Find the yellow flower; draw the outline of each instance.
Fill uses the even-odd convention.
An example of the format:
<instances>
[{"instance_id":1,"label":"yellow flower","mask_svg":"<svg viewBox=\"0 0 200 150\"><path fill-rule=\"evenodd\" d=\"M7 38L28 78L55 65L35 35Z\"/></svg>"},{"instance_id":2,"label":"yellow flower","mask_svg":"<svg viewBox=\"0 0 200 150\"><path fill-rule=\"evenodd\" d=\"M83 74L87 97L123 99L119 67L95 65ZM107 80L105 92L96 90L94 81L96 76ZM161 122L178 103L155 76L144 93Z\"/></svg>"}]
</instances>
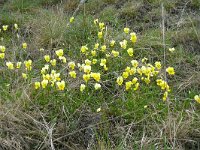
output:
<instances>
[{"instance_id":1,"label":"yellow flower","mask_svg":"<svg viewBox=\"0 0 200 150\"><path fill-rule=\"evenodd\" d=\"M91 71L91 66L85 65L84 68L83 68L85 73L89 74Z\"/></svg>"},{"instance_id":2,"label":"yellow flower","mask_svg":"<svg viewBox=\"0 0 200 150\"><path fill-rule=\"evenodd\" d=\"M134 89L134 91L138 90L139 86L139 83L136 83Z\"/></svg>"},{"instance_id":3,"label":"yellow flower","mask_svg":"<svg viewBox=\"0 0 200 150\"><path fill-rule=\"evenodd\" d=\"M43 73L43 80L50 80L51 78L52 77L48 74L44 75Z\"/></svg>"},{"instance_id":4,"label":"yellow flower","mask_svg":"<svg viewBox=\"0 0 200 150\"><path fill-rule=\"evenodd\" d=\"M122 73L122 77L126 79L127 77L128 79L129 73L130 72L126 72L126 71Z\"/></svg>"},{"instance_id":5,"label":"yellow flower","mask_svg":"<svg viewBox=\"0 0 200 150\"><path fill-rule=\"evenodd\" d=\"M132 32L131 34L130 32L131 38L130 40L134 43L137 41L137 37L135 32Z\"/></svg>"},{"instance_id":6,"label":"yellow flower","mask_svg":"<svg viewBox=\"0 0 200 150\"><path fill-rule=\"evenodd\" d=\"M27 79L27 74L26 73L22 73L22 77L25 79Z\"/></svg>"},{"instance_id":7,"label":"yellow flower","mask_svg":"<svg viewBox=\"0 0 200 150\"><path fill-rule=\"evenodd\" d=\"M145 56L142 60L142 63L146 63L147 59L148 60Z\"/></svg>"},{"instance_id":8,"label":"yellow flower","mask_svg":"<svg viewBox=\"0 0 200 150\"><path fill-rule=\"evenodd\" d=\"M50 62L52 66L56 66L56 59L51 60Z\"/></svg>"},{"instance_id":9,"label":"yellow flower","mask_svg":"<svg viewBox=\"0 0 200 150\"><path fill-rule=\"evenodd\" d=\"M136 68L138 65L138 61L136 60L132 60L131 62L132 66Z\"/></svg>"},{"instance_id":10,"label":"yellow flower","mask_svg":"<svg viewBox=\"0 0 200 150\"><path fill-rule=\"evenodd\" d=\"M94 83L96 84L94 86L95 90L99 90L101 87L102 86L98 83Z\"/></svg>"},{"instance_id":11,"label":"yellow flower","mask_svg":"<svg viewBox=\"0 0 200 150\"><path fill-rule=\"evenodd\" d=\"M64 52L63 54L63 49L58 49L60 50L55 51L56 55L60 57L63 56Z\"/></svg>"},{"instance_id":12,"label":"yellow flower","mask_svg":"<svg viewBox=\"0 0 200 150\"><path fill-rule=\"evenodd\" d=\"M112 48L115 44L115 41L113 40L110 41L110 45Z\"/></svg>"},{"instance_id":13,"label":"yellow flower","mask_svg":"<svg viewBox=\"0 0 200 150\"><path fill-rule=\"evenodd\" d=\"M44 58L46 62L50 62L50 55L45 55Z\"/></svg>"},{"instance_id":14,"label":"yellow flower","mask_svg":"<svg viewBox=\"0 0 200 150\"><path fill-rule=\"evenodd\" d=\"M86 87L85 84L81 84L80 87L80 91L83 92L84 91Z\"/></svg>"},{"instance_id":15,"label":"yellow flower","mask_svg":"<svg viewBox=\"0 0 200 150\"><path fill-rule=\"evenodd\" d=\"M88 47L86 46L82 46L81 48L81 52L84 53L88 50Z\"/></svg>"},{"instance_id":16,"label":"yellow flower","mask_svg":"<svg viewBox=\"0 0 200 150\"><path fill-rule=\"evenodd\" d=\"M132 67L129 72L130 75L132 75L136 73L136 68Z\"/></svg>"},{"instance_id":17,"label":"yellow flower","mask_svg":"<svg viewBox=\"0 0 200 150\"><path fill-rule=\"evenodd\" d=\"M6 62L6 66L9 67L7 68L13 70L14 68L14 66L12 62Z\"/></svg>"},{"instance_id":18,"label":"yellow flower","mask_svg":"<svg viewBox=\"0 0 200 150\"><path fill-rule=\"evenodd\" d=\"M62 80L61 82L56 82L56 84L59 90L63 91L65 88L65 81Z\"/></svg>"},{"instance_id":19,"label":"yellow flower","mask_svg":"<svg viewBox=\"0 0 200 150\"><path fill-rule=\"evenodd\" d=\"M100 66L105 66L106 64L106 59L101 59Z\"/></svg>"},{"instance_id":20,"label":"yellow flower","mask_svg":"<svg viewBox=\"0 0 200 150\"><path fill-rule=\"evenodd\" d=\"M17 31L18 30L18 26L15 22L14 27Z\"/></svg>"},{"instance_id":21,"label":"yellow flower","mask_svg":"<svg viewBox=\"0 0 200 150\"><path fill-rule=\"evenodd\" d=\"M99 43L96 43L94 49L98 49L99 45Z\"/></svg>"},{"instance_id":22,"label":"yellow flower","mask_svg":"<svg viewBox=\"0 0 200 150\"><path fill-rule=\"evenodd\" d=\"M85 82L88 82L90 78L90 74L83 74L83 78Z\"/></svg>"},{"instance_id":23,"label":"yellow flower","mask_svg":"<svg viewBox=\"0 0 200 150\"><path fill-rule=\"evenodd\" d=\"M98 22L98 19L95 19L94 22L95 26Z\"/></svg>"},{"instance_id":24,"label":"yellow flower","mask_svg":"<svg viewBox=\"0 0 200 150\"><path fill-rule=\"evenodd\" d=\"M133 56L133 48L129 48L127 51L127 52L129 56Z\"/></svg>"},{"instance_id":25,"label":"yellow flower","mask_svg":"<svg viewBox=\"0 0 200 150\"><path fill-rule=\"evenodd\" d=\"M2 51L4 53L6 49L5 46L0 46L1 53Z\"/></svg>"},{"instance_id":26,"label":"yellow flower","mask_svg":"<svg viewBox=\"0 0 200 150\"><path fill-rule=\"evenodd\" d=\"M27 48L27 43L22 43L22 48L25 49Z\"/></svg>"},{"instance_id":27,"label":"yellow flower","mask_svg":"<svg viewBox=\"0 0 200 150\"><path fill-rule=\"evenodd\" d=\"M107 69L109 68L105 65L103 66L105 71L109 70Z\"/></svg>"},{"instance_id":28,"label":"yellow flower","mask_svg":"<svg viewBox=\"0 0 200 150\"><path fill-rule=\"evenodd\" d=\"M0 58L3 59L5 58L5 53L0 53Z\"/></svg>"},{"instance_id":29,"label":"yellow flower","mask_svg":"<svg viewBox=\"0 0 200 150\"><path fill-rule=\"evenodd\" d=\"M22 63L21 62L17 62L16 67L18 70L20 68Z\"/></svg>"},{"instance_id":30,"label":"yellow flower","mask_svg":"<svg viewBox=\"0 0 200 150\"><path fill-rule=\"evenodd\" d=\"M129 81L125 83L126 90L129 90L131 88L132 84L132 83L133 82Z\"/></svg>"},{"instance_id":31,"label":"yellow flower","mask_svg":"<svg viewBox=\"0 0 200 150\"><path fill-rule=\"evenodd\" d=\"M74 21L74 17L71 17L70 19L70 23L72 23Z\"/></svg>"},{"instance_id":32,"label":"yellow flower","mask_svg":"<svg viewBox=\"0 0 200 150\"><path fill-rule=\"evenodd\" d=\"M59 59L64 63L66 63L66 58L64 56L60 56Z\"/></svg>"},{"instance_id":33,"label":"yellow flower","mask_svg":"<svg viewBox=\"0 0 200 150\"><path fill-rule=\"evenodd\" d=\"M117 84L121 86L123 83L123 78L124 77L120 76L118 77L116 83L117 81Z\"/></svg>"},{"instance_id":34,"label":"yellow flower","mask_svg":"<svg viewBox=\"0 0 200 150\"><path fill-rule=\"evenodd\" d=\"M76 78L76 72L74 71L70 71L69 74L72 78Z\"/></svg>"},{"instance_id":35,"label":"yellow flower","mask_svg":"<svg viewBox=\"0 0 200 150\"><path fill-rule=\"evenodd\" d=\"M135 84L137 83L138 79L139 78L135 77L132 79L132 83Z\"/></svg>"},{"instance_id":36,"label":"yellow flower","mask_svg":"<svg viewBox=\"0 0 200 150\"><path fill-rule=\"evenodd\" d=\"M159 70L160 70L162 66L160 61L156 61L155 63L155 67Z\"/></svg>"},{"instance_id":37,"label":"yellow flower","mask_svg":"<svg viewBox=\"0 0 200 150\"><path fill-rule=\"evenodd\" d=\"M44 48L40 48L39 51L44 51Z\"/></svg>"},{"instance_id":38,"label":"yellow flower","mask_svg":"<svg viewBox=\"0 0 200 150\"><path fill-rule=\"evenodd\" d=\"M127 41L126 40L122 40L124 41L120 42L120 46L124 49L126 49L127 45Z\"/></svg>"},{"instance_id":39,"label":"yellow flower","mask_svg":"<svg viewBox=\"0 0 200 150\"><path fill-rule=\"evenodd\" d=\"M98 63L97 62L97 59L93 59L92 62L94 64Z\"/></svg>"},{"instance_id":40,"label":"yellow flower","mask_svg":"<svg viewBox=\"0 0 200 150\"><path fill-rule=\"evenodd\" d=\"M144 78L145 83L148 84L150 83L150 79L148 78Z\"/></svg>"},{"instance_id":41,"label":"yellow flower","mask_svg":"<svg viewBox=\"0 0 200 150\"><path fill-rule=\"evenodd\" d=\"M112 50L112 52L110 53L112 53L114 57L118 57L119 56L119 52L114 50Z\"/></svg>"},{"instance_id":42,"label":"yellow flower","mask_svg":"<svg viewBox=\"0 0 200 150\"><path fill-rule=\"evenodd\" d=\"M163 95L163 101L166 101L168 96L168 92L166 90Z\"/></svg>"},{"instance_id":43,"label":"yellow flower","mask_svg":"<svg viewBox=\"0 0 200 150\"><path fill-rule=\"evenodd\" d=\"M175 48L169 48L170 53L171 52L174 52L175 50Z\"/></svg>"},{"instance_id":44,"label":"yellow flower","mask_svg":"<svg viewBox=\"0 0 200 150\"><path fill-rule=\"evenodd\" d=\"M101 108L99 108L95 111L98 112L102 111L101 110Z\"/></svg>"},{"instance_id":45,"label":"yellow flower","mask_svg":"<svg viewBox=\"0 0 200 150\"><path fill-rule=\"evenodd\" d=\"M98 33L98 37L100 40L103 36L103 32L101 31L99 32Z\"/></svg>"},{"instance_id":46,"label":"yellow flower","mask_svg":"<svg viewBox=\"0 0 200 150\"><path fill-rule=\"evenodd\" d=\"M32 68L31 64L32 66L32 60L27 60L29 61L24 61L25 66L27 70L31 70Z\"/></svg>"},{"instance_id":47,"label":"yellow flower","mask_svg":"<svg viewBox=\"0 0 200 150\"><path fill-rule=\"evenodd\" d=\"M166 70L166 72L170 75L174 75L175 73L174 68L172 67L168 67Z\"/></svg>"},{"instance_id":48,"label":"yellow flower","mask_svg":"<svg viewBox=\"0 0 200 150\"><path fill-rule=\"evenodd\" d=\"M195 95L194 98L194 100L198 102L199 104L200 102L200 95Z\"/></svg>"},{"instance_id":49,"label":"yellow flower","mask_svg":"<svg viewBox=\"0 0 200 150\"><path fill-rule=\"evenodd\" d=\"M35 82L35 89L39 89L40 87L40 82Z\"/></svg>"},{"instance_id":50,"label":"yellow flower","mask_svg":"<svg viewBox=\"0 0 200 150\"><path fill-rule=\"evenodd\" d=\"M99 82L101 78L101 74L99 73L91 73L91 77L98 82Z\"/></svg>"},{"instance_id":51,"label":"yellow flower","mask_svg":"<svg viewBox=\"0 0 200 150\"><path fill-rule=\"evenodd\" d=\"M69 62L68 65L69 68L73 70L74 70L75 66L75 63L73 62Z\"/></svg>"},{"instance_id":52,"label":"yellow flower","mask_svg":"<svg viewBox=\"0 0 200 150\"><path fill-rule=\"evenodd\" d=\"M90 66L91 65L91 61L88 59L86 59L85 62L86 65Z\"/></svg>"},{"instance_id":53,"label":"yellow flower","mask_svg":"<svg viewBox=\"0 0 200 150\"><path fill-rule=\"evenodd\" d=\"M8 28L8 25L3 25L2 27L5 32Z\"/></svg>"},{"instance_id":54,"label":"yellow flower","mask_svg":"<svg viewBox=\"0 0 200 150\"><path fill-rule=\"evenodd\" d=\"M92 50L91 53L93 57L96 56L96 51L94 50Z\"/></svg>"},{"instance_id":55,"label":"yellow flower","mask_svg":"<svg viewBox=\"0 0 200 150\"><path fill-rule=\"evenodd\" d=\"M104 46L101 46L101 51L104 52L106 51L106 45L102 45Z\"/></svg>"},{"instance_id":56,"label":"yellow flower","mask_svg":"<svg viewBox=\"0 0 200 150\"><path fill-rule=\"evenodd\" d=\"M101 30L105 29L105 24L103 23L99 23L99 27Z\"/></svg>"},{"instance_id":57,"label":"yellow flower","mask_svg":"<svg viewBox=\"0 0 200 150\"><path fill-rule=\"evenodd\" d=\"M130 29L128 28L124 28L124 31L127 35L129 33Z\"/></svg>"}]
</instances>

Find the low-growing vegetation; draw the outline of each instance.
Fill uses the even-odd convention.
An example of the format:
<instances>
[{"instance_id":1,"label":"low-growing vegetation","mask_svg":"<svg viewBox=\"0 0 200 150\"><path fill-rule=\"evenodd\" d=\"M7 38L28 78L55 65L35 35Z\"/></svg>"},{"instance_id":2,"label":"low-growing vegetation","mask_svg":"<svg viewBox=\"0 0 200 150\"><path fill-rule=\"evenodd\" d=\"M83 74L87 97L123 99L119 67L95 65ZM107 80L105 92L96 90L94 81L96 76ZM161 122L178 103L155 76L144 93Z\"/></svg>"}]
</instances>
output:
<instances>
[{"instance_id":1,"label":"low-growing vegetation","mask_svg":"<svg viewBox=\"0 0 200 150\"><path fill-rule=\"evenodd\" d=\"M200 23L199 19L200 3L195 0L187 1L177 0L173 1L149 0L140 1L136 0L88 0L84 1L74 0L67 1L51 0L14 0L0 2L1 11L0 18L0 90L0 149L53 149L137 149L200 149L200 110L200 42L199 31Z\"/></svg>"}]
</instances>

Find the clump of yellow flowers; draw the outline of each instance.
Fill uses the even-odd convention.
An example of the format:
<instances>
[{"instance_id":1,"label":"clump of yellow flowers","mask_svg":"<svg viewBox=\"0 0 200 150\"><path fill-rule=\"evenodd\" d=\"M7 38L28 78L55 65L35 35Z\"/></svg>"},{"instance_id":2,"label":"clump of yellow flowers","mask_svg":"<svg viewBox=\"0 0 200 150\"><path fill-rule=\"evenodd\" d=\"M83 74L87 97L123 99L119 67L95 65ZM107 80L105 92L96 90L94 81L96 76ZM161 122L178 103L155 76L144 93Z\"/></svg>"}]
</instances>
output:
<instances>
[{"instance_id":1,"label":"clump of yellow flowers","mask_svg":"<svg viewBox=\"0 0 200 150\"><path fill-rule=\"evenodd\" d=\"M135 92L140 89L141 86L149 86L149 84L154 83L159 87L163 94L163 99L164 101L168 99L169 92L171 91L170 87L164 77L165 73L171 76L175 75L175 71L173 67L164 67L161 61L149 62L147 58L137 58L135 46L137 39L137 34L127 27L123 28L122 38L116 40L107 35L107 27L105 23L101 22L97 19L94 20L94 25L96 29L95 36L96 41L92 44L85 43L79 48L81 57L81 60L73 60L67 56L65 48L56 48L50 52L46 51L41 47L39 51L42 55L42 59L44 64L40 65L40 68L36 68L34 64L36 61L29 59L23 62L19 61L15 62L6 60L5 66L10 70L21 69L21 74L24 79L30 78L33 83L33 87L37 90L53 89L61 91L65 91L68 87L68 83L77 80L79 81L78 91L82 92L87 91L88 88L93 89L97 92L103 90L104 84L108 80L112 81L115 85L116 88L120 88L128 92ZM0 44L0 59L5 59L7 48ZM20 46L26 51L30 48L27 43L23 41ZM36 77L29 76L29 72L38 72ZM5 25L2 27L3 31L8 30L9 25ZM16 31L20 29L17 24L13 24ZM195 96L195 101L200 102L199 96ZM70 17L70 23L75 21L74 17ZM109 74L113 76L113 78L108 78ZM174 51L174 49L170 49L169 51Z\"/></svg>"}]
</instances>

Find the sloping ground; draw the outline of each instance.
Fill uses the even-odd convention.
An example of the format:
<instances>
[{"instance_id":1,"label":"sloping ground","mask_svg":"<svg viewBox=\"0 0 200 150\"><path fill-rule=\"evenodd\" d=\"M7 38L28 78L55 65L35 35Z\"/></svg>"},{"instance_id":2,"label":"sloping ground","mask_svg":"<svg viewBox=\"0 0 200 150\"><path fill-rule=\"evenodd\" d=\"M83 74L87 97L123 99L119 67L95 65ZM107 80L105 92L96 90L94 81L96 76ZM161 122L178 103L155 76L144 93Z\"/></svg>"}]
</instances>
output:
<instances>
[{"instance_id":1,"label":"sloping ground","mask_svg":"<svg viewBox=\"0 0 200 150\"><path fill-rule=\"evenodd\" d=\"M173 85L171 100L168 104L165 103L155 96L157 91L148 91L146 95L141 93L142 96L136 98L137 102L142 100L146 103L131 103L135 98L128 95L122 96L122 100L118 96L107 93L83 97L76 93L66 96L55 93L49 96L38 95L34 93L28 87L22 87L20 85L14 85L15 88L11 90L9 87L3 84L5 79L0 79L1 87L0 106L0 149L54 149L95 149L189 149L200 149L199 144L200 140L200 126L199 105L193 101L194 95L200 91L200 4L199 0L164 0L163 3L165 10L165 38L166 48L175 47L176 51L172 54L167 56L167 64L171 64L175 67L176 73L175 78L170 79L170 85ZM11 1L5 1L1 5L0 24L13 24L17 22L22 29L23 36L29 40L32 57L36 57L39 55L34 50L40 48L51 49L64 46L74 50L68 54L73 58L81 59L76 55L82 45L93 42L93 35L91 23L94 18L98 18L102 21L104 21L114 37L120 38L119 33L125 25L138 34L138 42L135 49L141 49L141 52L136 57L146 57L152 62L163 59L162 26L161 0L87 0L84 5L79 5L79 0L68 0L64 1L54 0L13 0ZM76 10L74 25L66 30L66 25L69 21L69 19ZM95 112L98 107L102 109L100 113ZM125 103L124 99L129 99L128 103ZM147 109L142 107L147 104Z\"/></svg>"}]
</instances>

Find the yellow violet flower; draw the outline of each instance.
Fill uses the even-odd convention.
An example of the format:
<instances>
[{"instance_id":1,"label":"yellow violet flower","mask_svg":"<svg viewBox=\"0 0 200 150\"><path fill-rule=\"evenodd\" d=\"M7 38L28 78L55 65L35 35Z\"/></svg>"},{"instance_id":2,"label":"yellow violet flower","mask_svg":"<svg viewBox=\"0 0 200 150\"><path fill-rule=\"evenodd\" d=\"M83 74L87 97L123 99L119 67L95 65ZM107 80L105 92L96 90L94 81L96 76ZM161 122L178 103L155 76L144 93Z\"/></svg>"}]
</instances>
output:
<instances>
[{"instance_id":1,"label":"yellow violet flower","mask_svg":"<svg viewBox=\"0 0 200 150\"><path fill-rule=\"evenodd\" d=\"M171 52L174 52L175 50L175 48L169 48L170 53Z\"/></svg>"},{"instance_id":2,"label":"yellow violet flower","mask_svg":"<svg viewBox=\"0 0 200 150\"><path fill-rule=\"evenodd\" d=\"M21 68L21 64L23 64L21 62L17 62L16 67L17 69Z\"/></svg>"},{"instance_id":3,"label":"yellow violet flower","mask_svg":"<svg viewBox=\"0 0 200 150\"><path fill-rule=\"evenodd\" d=\"M84 53L88 50L88 47L86 46L82 46L81 48L81 52Z\"/></svg>"},{"instance_id":4,"label":"yellow violet flower","mask_svg":"<svg viewBox=\"0 0 200 150\"><path fill-rule=\"evenodd\" d=\"M135 77L132 79L132 83L135 84L137 83L138 79L139 78Z\"/></svg>"},{"instance_id":5,"label":"yellow violet flower","mask_svg":"<svg viewBox=\"0 0 200 150\"><path fill-rule=\"evenodd\" d=\"M126 90L129 90L131 88L132 84L132 83L133 82L129 81L125 83Z\"/></svg>"},{"instance_id":6,"label":"yellow violet flower","mask_svg":"<svg viewBox=\"0 0 200 150\"><path fill-rule=\"evenodd\" d=\"M91 71L91 66L85 65L84 68L83 68L85 73L89 74Z\"/></svg>"},{"instance_id":7,"label":"yellow violet flower","mask_svg":"<svg viewBox=\"0 0 200 150\"><path fill-rule=\"evenodd\" d=\"M174 68L172 67L168 67L166 70L166 72L170 75L174 75L175 73Z\"/></svg>"},{"instance_id":8,"label":"yellow violet flower","mask_svg":"<svg viewBox=\"0 0 200 150\"><path fill-rule=\"evenodd\" d=\"M101 74L99 73L91 73L91 77L96 81L99 82L101 78Z\"/></svg>"},{"instance_id":9,"label":"yellow violet flower","mask_svg":"<svg viewBox=\"0 0 200 150\"><path fill-rule=\"evenodd\" d=\"M63 91L65 88L65 81L62 80L61 82L56 82L56 84L59 90Z\"/></svg>"},{"instance_id":10,"label":"yellow violet flower","mask_svg":"<svg viewBox=\"0 0 200 150\"><path fill-rule=\"evenodd\" d=\"M124 31L127 35L129 33L130 29L126 27L125 29L124 27Z\"/></svg>"},{"instance_id":11,"label":"yellow violet flower","mask_svg":"<svg viewBox=\"0 0 200 150\"><path fill-rule=\"evenodd\" d=\"M126 71L122 73L122 77L125 79L128 78L129 74L129 72L126 72Z\"/></svg>"},{"instance_id":12,"label":"yellow violet flower","mask_svg":"<svg viewBox=\"0 0 200 150\"><path fill-rule=\"evenodd\" d=\"M147 59L148 60L145 56L142 60L142 63L146 63Z\"/></svg>"},{"instance_id":13,"label":"yellow violet flower","mask_svg":"<svg viewBox=\"0 0 200 150\"><path fill-rule=\"evenodd\" d=\"M35 89L39 89L41 84L39 83L41 82L35 82Z\"/></svg>"},{"instance_id":14,"label":"yellow violet flower","mask_svg":"<svg viewBox=\"0 0 200 150\"><path fill-rule=\"evenodd\" d=\"M101 51L104 52L106 51L106 45L102 45L104 46L101 46Z\"/></svg>"},{"instance_id":15,"label":"yellow violet flower","mask_svg":"<svg viewBox=\"0 0 200 150\"><path fill-rule=\"evenodd\" d=\"M95 90L99 90L101 87L102 86L98 83L94 83L96 84L94 86Z\"/></svg>"},{"instance_id":16,"label":"yellow violet flower","mask_svg":"<svg viewBox=\"0 0 200 150\"><path fill-rule=\"evenodd\" d=\"M88 59L86 59L85 62L86 65L90 66L91 65L91 61Z\"/></svg>"},{"instance_id":17,"label":"yellow violet flower","mask_svg":"<svg viewBox=\"0 0 200 150\"><path fill-rule=\"evenodd\" d=\"M3 59L5 58L5 53L0 53L0 58Z\"/></svg>"},{"instance_id":18,"label":"yellow violet flower","mask_svg":"<svg viewBox=\"0 0 200 150\"><path fill-rule=\"evenodd\" d=\"M95 26L98 22L98 19L95 19L94 22Z\"/></svg>"},{"instance_id":19,"label":"yellow violet flower","mask_svg":"<svg viewBox=\"0 0 200 150\"><path fill-rule=\"evenodd\" d=\"M51 78L52 77L48 74L44 75L43 73L43 80L50 80Z\"/></svg>"},{"instance_id":20,"label":"yellow violet flower","mask_svg":"<svg viewBox=\"0 0 200 150\"><path fill-rule=\"evenodd\" d=\"M3 25L2 27L5 32L8 28L8 25Z\"/></svg>"},{"instance_id":21,"label":"yellow violet flower","mask_svg":"<svg viewBox=\"0 0 200 150\"><path fill-rule=\"evenodd\" d=\"M99 23L99 27L101 30L105 29L105 24L103 23Z\"/></svg>"},{"instance_id":22,"label":"yellow violet flower","mask_svg":"<svg viewBox=\"0 0 200 150\"><path fill-rule=\"evenodd\" d=\"M80 91L83 92L84 91L86 87L85 84L81 84L80 87Z\"/></svg>"},{"instance_id":23,"label":"yellow violet flower","mask_svg":"<svg viewBox=\"0 0 200 150\"><path fill-rule=\"evenodd\" d=\"M97 62L97 59L93 59L92 62L94 64L98 63Z\"/></svg>"},{"instance_id":24,"label":"yellow violet flower","mask_svg":"<svg viewBox=\"0 0 200 150\"><path fill-rule=\"evenodd\" d=\"M50 55L45 55L44 58L46 62L50 62Z\"/></svg>"},{"instance_id":25,"label":"yellow violet flower","mask_svg":"<svg viewBox=\"0 0 200 150\"><path fill-rule=\"evenodd\" d=\"M70 19L70 23L72 23L74 21L74 17L71 17Z\"/></svg>"},{"instance_id":26,"label":"yellow violet flower","mask_svg":"<svg viewBox=\"0 0 200 150\"><path fill-rule=\"evenodd\" d=\"M52 66L56 66L56 59L52 59L50 62Z\"/></svg>"},{"instance_id":27,"label":"yellow violet flower","mask_svg":"<svg viewBox=\"0 0 200 150\"><path fill-rule=\"evenodd\" d=\"M200 95L195 95L194 98L194 100L198 102L199 104L200 102Z\"/></svg>"},{"instance_id":28,"label":"yellow violet flower","mask_svg":"<svg viewBox=\"0 0 200 150\"><path fill-rule=\"evenodd\" d=\"M131 32L133 33L130 33L131 37L130 39L134 44L137 40L137 37L135 32Z\"/></svg>"},{"instance_id":29,"label":"yellow violet flower","mask_svg":"<svg viewBox=\"0 0 200 150\"><path fill-rule=\"evenodd\" d=\"M124 77L120 76L116 79L118 80L116 81L119 86L121 86L123 83L123 78Z\"/></svg>"},{"instance_id":30,"label":"yellow violet flower","mask_svg":"<svg viewBox=\"0 0 200 150\"><path fill-rule=\"evenodd\" d=\"M27 43L22 43L22 48L25 49L27 48Z\"/></svg>"},{"instance_id":31,"label":"yellow violet flower","mask_svg":"<svg viewBox=\"0 0 200 150\"><path fill-rule=\"evenodd\" d=\"M41 84L43 89L44 89L48 86L46 85L50 82L47 80L42 80Z\"/></svg>"},{"instance_id":32,"label":"yellow violet flower","mask_svg":"<svg viewBox=\"0 0 200 150\"><path fill-rule=\"evenodd\" d=\"M68 65L69 68L73 70L74 70L75 66L75 63L73 62L69 62Z\"/></svg>"},{"instance_id":33,"label":"yellow violet flower","mask_svg":"<svg viewBox=\"0 0 200 150\"><path fill-rule=\"evenodd\" d=\"M98 108L96 111L97 113L101 111L101 108Z\"/></svg>"},{"instance_id":34,"label":"yellow violet flower","mask_svg":"<svg viewBox=\"0 0 200 150\"><path fill-rule=\"evenodd\" d=\"M99 45L99 43L96 43L94 49L98 49Z\"/></svg>"},{"instance_id":35,"label":"yellow violet flower","mask_svg":"<svg viewBox=\"0 0 200 150\"><path fill-rule=\"evenodd\" d=\"M25 66L27 70L31 70L32 68L32 60L27 60L29 61L24 61Z\"/></svg>"},{"instance_id":36,"label":"yellow violet flower","mask_svg":"<svg viewBox=\"0 0 200 150\"><path fill-rule=\"evenodd\" d=\"M139 86L139 83L136 83L134 89L134 91L138 90Z\"/></svg>"},{"instance_id":37,"label":"yellow violet flower","mask_svg":"<svg viewBox=\"0 0 200 150\"><path fill-rule=\"evenodd\" d=\"M18 26L15 22L14 27L17 31L18 30Z\"/></svg>"},{"instance_id":38,"label":"yellow violet flower","mask_svg":"<svg viewBox=\"0 0 200 150\"><path fill-rule=\"evenodd\" d=\"M110 45L112 48L115 44L115 41L113 40L110 41Z\"/></svg>"},{"instance_id":39,"label":"yellow violet flower","mask_svg":"<svg viewBox=\"0 0 200 150\"><path fill-rule=\"evenodd\" d=\"M96 51L94 50L92 50L91 53L93 57L96 56Z\"/></svg>"},{"instance_id":40,"label":"yellow violet flower","mask_svg":"<svg viewBox=\"0 0 200 150\"><path fill-rule=\"evenodd\" d=\"M60 56L59 59L64 63L66 63L66 58L64 56Z\"/></svg>"},{"instance_id":41,"label":"yellow violet flower","mask_svg":"<svg viewBox=\"0 0 200 150\"><path fill-rule=\"evenodd\" d=\"M90 74L83 74L83 78L85 82L88 82L90 78Z\"/></svg>"},{"instance_id":42,"label":"yellow violet flower","mask_svg":"<svg viewBox=\"0 0 200 150\"><path fill-rule=\"evenodd\" d=\"M127 52L129 56L133 56L133 48L129 48L127 51Z\"/></svg>"},{"instance_id":43,"label":"yellow violet flower","mask_svg":"<svg viewBox=\"0 0 200 150\"><path fill-rule=\"evenodd\" d=\"M155 63L155 67L159 70L160 70L162 66L160 61L156 61Z\"/></svg>"},{"instance_id":44,"label":"yellow violet flower","mask_svg":"<svg viewBox=\"0 0 200 150\"><path fill-rule=\"evenodd\" d=\"M22 73L22 77L25 79L27 79L27 74L26 73Z\"/></svg>"},{"instance_id":45,"label":"yellow violet flower","mask_svg":"<svg viewBox=\"0 0 200 150\"><path fill-rule=\"evenodd\" d=\"M76 78L76 72L74 71L70 71L69 74L72 78Z\"/></svg>"},{"instance_id":46,"label":"yellow violet flower","mask_svg":"<svg viewBox=\"0 0 200 150\"><path fill-rule=\"evenodd\" d=\"M56 55L59 57L63 56L64 52L63 53L63 49L58 49L60 50L55 51Z\"/></svg>"},{"instance_id":47,"label":"yellow violet flower","mask_svg":"<svg viewBox=\"0 0 200 150\"><path fill-rule=\"evenodd\" d=\"M108 60L105 59L101 59L100 66L105 66L106 65L106 61Z\"/></svg>"},{"instance_id":48,"label":"yellow violet flower","mask_svg":"<svg viewBox=\"0 0 200 150\"><path fill-rule=\"evenodd\" d=\"M111 51L113 52L111 52L114 57L118 57L119 56L119 52L114 50Z\"/></svg>"},{"instance_id":49,"label":"yellow violet flower","mask_svg":"<svg viewBox=\"0 0 200 150\"><path fill-rule=\"evenodd\" d=\"M132 60L131 62L132 66L136 68L138 65L138 61L136 60Z\"/></svg>"},{"instance_id":50,"label":"yellow violet flower","mask_svg":"<svg viewBox=\"0 0 200 150\"><path fill-rule=\"evenodd\" d=\"M99 32L98 33L98 37L100 40L103 36L103 32L101 31Z\"/></svg>"},{"instance_id":51,"label":"yellow violet flower","mask_svg":"<svg viewBox=\"0 0 200 150\"><path fill-rule=\"evenodd\" d=\"M0 46L1 53L2 51L4 53L6 49L5 46Z\"/></svg>"},{"instance_id":52,"label":"yellow violet flower","mask_svg":"<svg viewBox=\"0 0 200 150\"><path fill-rule=\"evenodd\" d=\"M163 95L163 101L166 101L168 96L168 92L166 90Z\"/></svg>"},{"instance_id":53,"label":"yellow violet flower","mask_svg":"<svg viewBox=\"0 0 200 150\"><path fill-rule=\"evenodd\" d=\"M105 65L103 66L105 71L109 70L107 69L109 68Z\"/></svg>"},{"instance_id":54,"label":"yellow violet flower","mask_svg":"<svg viewBox=\"0 0 200 150\"><path fill-rule=\"evenodd\" d=\"M12 62L6 62L6 67L7 65L8 69L13 70L14 68L14 66Z\"/></svg>"},{"instance_id":55,"label":"yellow violet flower","mask_svg":"<svg viewBox=\"0 0 200 150\"><path fill-rule=\"evenodd\" d=\"M126 49L127 45L127 40L122 40L124 41L120 42L120 46L124 49Z\"/></svg>"}]
</instances>

